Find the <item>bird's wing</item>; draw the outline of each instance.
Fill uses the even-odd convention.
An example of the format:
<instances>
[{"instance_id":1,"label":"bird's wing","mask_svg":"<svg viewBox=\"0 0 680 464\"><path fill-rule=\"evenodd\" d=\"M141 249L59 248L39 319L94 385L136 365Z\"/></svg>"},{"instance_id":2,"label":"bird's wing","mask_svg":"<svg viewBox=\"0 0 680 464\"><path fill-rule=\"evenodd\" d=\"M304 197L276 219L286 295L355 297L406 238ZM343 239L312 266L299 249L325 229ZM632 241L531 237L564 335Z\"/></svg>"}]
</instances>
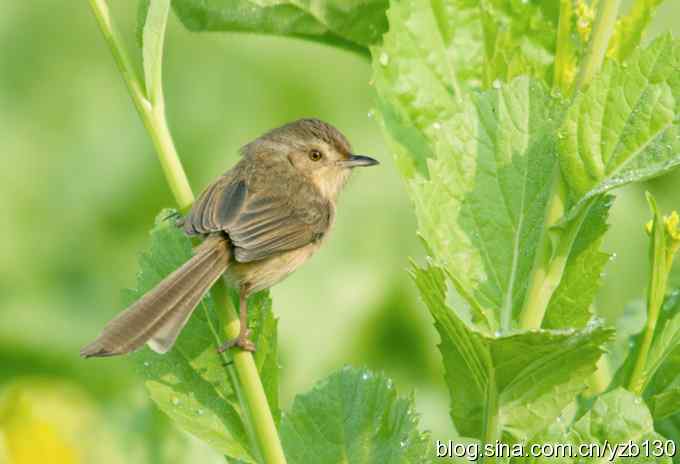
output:
<instances>
[{"instance_id":1,"label":"bird's wing","mask_svg":"<svg viewBox=\"0 0 680 464\"><path fill-rule=\"evenodd\" d=\"M296 249L320 239L330 226L331 206L320 194L312 184L297 176L288 178L288 183L277 177L268 177L266 184L257 176L241 176L225 175L207 188L194 205L185 222L185 230L189 233L198 233L202 234L223 231L227 233L234 247L234 255L237 261L244 262L259 260L280 252ZM298 179L291 183L290 179Z\"/></svg>"}]
</instances>

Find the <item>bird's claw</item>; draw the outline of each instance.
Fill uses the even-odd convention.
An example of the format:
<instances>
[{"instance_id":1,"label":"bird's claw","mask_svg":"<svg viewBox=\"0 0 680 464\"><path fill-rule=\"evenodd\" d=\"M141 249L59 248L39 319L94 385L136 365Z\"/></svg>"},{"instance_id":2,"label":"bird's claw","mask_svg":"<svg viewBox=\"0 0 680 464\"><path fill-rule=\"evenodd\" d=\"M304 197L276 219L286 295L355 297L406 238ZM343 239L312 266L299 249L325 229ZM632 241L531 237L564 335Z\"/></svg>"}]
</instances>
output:
<instances>
[{"instance_id":1,"label":"bird's claw","mask_svg":"<svg viewBox=\"0 0 680 464\"><path fill-rule=\"evenodd\" d=\"M252 352L256 352L256 347L253 341L249 339L252 332L248 329L237 337L222 344L218 349L218 353L223 353L233 347L238 347L245 351Z\"/></svg>"}]
</instances>

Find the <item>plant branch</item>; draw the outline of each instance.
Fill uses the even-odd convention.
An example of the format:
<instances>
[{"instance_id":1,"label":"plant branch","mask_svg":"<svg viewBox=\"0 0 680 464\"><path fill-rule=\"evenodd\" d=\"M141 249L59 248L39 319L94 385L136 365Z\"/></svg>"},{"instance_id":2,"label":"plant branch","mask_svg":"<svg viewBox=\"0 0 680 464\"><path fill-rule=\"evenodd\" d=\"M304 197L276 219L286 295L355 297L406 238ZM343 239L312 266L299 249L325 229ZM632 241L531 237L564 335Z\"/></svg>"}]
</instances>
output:
<instances>
[{"instance_id":1,"label":"plant branch","mask_svg":"<svg viewBox=\"0 0 680 464\"><path fill-rule=\"evenodd\" d=\"M188 180L174 145L166 120L162 90L159 82L152 83L153 95L153 104L146 95L129 60L122 41L114 26L106 0L89 0L91 8L125 82L134 104L153 143L168 184L181 211L189 209L194 199ZM245 414L251 417L249 422L264 460L268 464L285 464L285 459L274 421L257 368L251 353L239 350L233 354L234 363L242 388L242 396L245 400ZM239 321L232 306L222 299L220 318L223 322L225 335L231 339L239 334ZM216 285L219 291L224 293L223 282L219 281ZM156 72L160 80L160 70Z\"/></svg>"},{"instance_id":2,"label":"plant branch","mask_svg":"<svg viewBox=\"0 0 680 464\"><path fill-rule=\"evenodd\" d=\"M193 202L193 194L170 134L165 116L163 104L153 106L146 96L127 54L121 38L113 24L108 5L105 0L89 0L96 19L113 55L119 70L123 77L134 104L153 143L167 181L169 185L181 211L186 211ZM162 94L158 97L162 99Z\"/></svg>"}]
</instances>

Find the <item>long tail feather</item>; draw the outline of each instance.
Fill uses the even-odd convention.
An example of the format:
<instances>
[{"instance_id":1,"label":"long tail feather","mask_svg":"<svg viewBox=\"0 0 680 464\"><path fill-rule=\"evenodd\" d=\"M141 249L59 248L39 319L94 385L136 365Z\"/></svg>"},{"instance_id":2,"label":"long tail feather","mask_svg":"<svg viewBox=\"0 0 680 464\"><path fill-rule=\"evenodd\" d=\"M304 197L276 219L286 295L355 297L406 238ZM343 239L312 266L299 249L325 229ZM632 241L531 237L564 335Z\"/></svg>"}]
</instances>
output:
<instances>
[{"instance_id":1,"label":"long tail feather","mask_svg":"<svg viewBox=\"0 0 680 464\"><path fill-rule=\"evenodd\" d=\"M193 257L106 325L99 337L91 343L82 348L80 354L84 357L98 357L119 355L131 352L148 343L150 348L159 353L165 353L170 349L195 308L210 288L228 267L230 259L230 250L228 242L223 238L215 236L207 239L196 249L196 253Z\"/></svg>"}]
</instances>

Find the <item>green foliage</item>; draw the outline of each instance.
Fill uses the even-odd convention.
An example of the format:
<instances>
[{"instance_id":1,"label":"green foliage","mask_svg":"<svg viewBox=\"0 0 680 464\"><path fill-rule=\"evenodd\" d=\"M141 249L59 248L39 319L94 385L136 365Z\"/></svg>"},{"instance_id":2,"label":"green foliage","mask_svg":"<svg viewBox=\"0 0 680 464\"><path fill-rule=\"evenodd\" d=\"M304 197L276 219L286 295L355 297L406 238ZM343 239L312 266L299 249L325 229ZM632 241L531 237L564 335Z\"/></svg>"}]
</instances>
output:
<instances>
[{"instance_id":1,"label":"green foliage","mask_svg":"<svg viewBox=\"0 0 680 464\"><path fill-rule=\"evenodd\" d=\"M566 327L579 328L584 327L593 315L590 307L600 286L605 265L610 259L610 255L600 250L607 227L607 218L612 201L611 197L606 196L599 199L597 203L591 207L581 227L581 231L574 244L569 256L561 282L552 297L546 311L543 327L556 329Z\"/></svg>"},{"instance_id":2,"label":"green foliage","mask_svg":"<svg viewBox=\"0 0 680 464\"><path fill-rule=\"evenodd\" d=\"M387 66L377 63L377 82L383 98L401 118L420 130L434 156L428 163L429 179L417 179L410 183L410 193L416 206L420 233L435 258L450 274L459 292L465 296L476 322L491 330L507 325L512 314L517 314L523 305L529 274L535 258L537 242L543 231L552 173L555 168L555 130L560 116L544 87L525 78L517 79L508 85L459 102L446 92L445 83L437 78L424 60L413 64L421 78L417 80L399 71L404 64L397 57ZM400 128L386 119L387 129L399 153L406 153L406 147L400 145ZM430 88L420 84L424 79L433 83ZM390 49L386 38L386 50Z\"/></svg>"},{"instance_id":3,"label":"green foliage","mask_svg":"<svg viewBox=\"0 0 680 464\"><path fill-rule=\"evenodd\" d=\"M560 140L558 146L560 162L565 180L570 186L573 200L577 203L571 214L594 196L631 182L637 182L663 174L680 163L680 134L678 130L680 107L680 43L665 34L646 48L637 50L624 64L608 61L602 72L584 92L578 95L569 109L559 134Z\"/></svg>"},{"instance_id":4,"label":"green foliage","mask_svg":"<svg viewBox=\"0 0 680 464\"><path fill-rule=\"evenodd\" d=\"M575 451L579 445L599 446L606 454L602 457L610 462L631 462L623 457L614 459L612 455L612 446L621 443L626 444L630 442L642 446L645 441L649 441L647 445L651 453L659 453L659 448L654 443L658 440L661 445L666 441L662 436L655 432L653 420L646 406L633 394L623 389L616 389L601 396L596 400L588 412L573 423L569 424L562 420L551 427L550 431L535 438L532 442L540 444L551 443L572 444ZM669 463L673 461L670 457L644 457L644 451L640 450L640 460L632 462L646 462ZM563 463L602 462L594 457L576 457L570 458L566 457L557 461ZM542 457L531 459L522 459L521 462L544 463L555 462L555 458Z\"/></svg>"},{"instance_id":5,"label":"green foliage","mask_svg":"<svg viewBox=\"0 0 680 464\"><path fill-rule=\"evenodd\" d=\"M218 0L174 0L173 6L176 13L187 28L193 31L239 31L264 33L304 38L348 48L365 51L366 47L378 41L386 28L385 11L388 5L388 0L361 0L348 2L341 0L332 0L320 2L308 0L235 0L222 1Z\"/></svg>"},{"instance_id":6,"label":"green foliage","mask_svg":"<svg viewBox=\"0 0 680 464\"><path fill-rule=\"evenodd\" d=\"M665 174L680 163L678 42L664 35L644 49L638 48L640 34L619 47L622 57L629 46L633 50L624 62L606 61L600 72L599 50L583 51L586 37L593 48L607 42L607 29L592 23L594 12L581 2L472 2L431 2L410 0L394 3L388 12L390 27L381 46L372 48L374 77L386 136L408 185L430 264L413 272L417 284L439 331L454 424L460 433L489 443L498 438L512 443L545 433L584 387L612 333L593 321L591 306L609 256L600 250L612 198L602 195L615 187ZM568 90L582 59L596 75L568 100L549 88ZM459 53L483 71L481 86L492 88L481 93L466 90L480 85L480 77L467 72ZM471 43L467 49L451 50L453 31L462 32ZM672 388L655 400L668 415L676 393ZM538 326L559 330L526 330L525 312L538 317ZM652 348L652 359L665 358L665 350ZM595 407L606 407L609 396L595 401ZM481 21L481 34L473 33L477 20ZM481 57L469 52L481 48L485 51ZM665 382L675 386L675 376Z\"/></svg>"},{"instance_id":7,"label":"green foliage","mask_svg":"<svg viewBox=\"0 0 680 464\"><path fill-rule=\"evenodd\" d=\"M609 45L608 56L612 57L620 62L626 60L642 40L647 29L656 10L664 0L635 0L628 14L619 19Z\"/></svg>"},{"instance_id":8,"label":"green foliage","mask_svg":"<svg viewBox=\"0 0 680 464\"><path fill-rule=\"evenodd\" d=\"M431 447L429 435L418 431L418 418L413 409L413 399L398 398L390 379L381 374L374 374L367 370L346 367L318 384L309 392L296 397L291 412L282 416L281 433L288 462L292 464L305 463L334 463L338 462L400 464L425 462Z\"/></svg>"},{"instance_id":9,"label":"green foliage","mask_svg":"<svg viewBox=\"0 0 680 464\"><path fill-rule=\"evenodd\" d=\"M202 439L220 452L246 462L258 462L248 435L247 422L240 399L239 385L232 368L227 366L229 359L216 353L222 341L221 325L213 299L209 294L198 306L170 353L159 355L146 348L133 355L152 400L182 428ZM151 232L150 250L141 256L137 290L130 293L127 303L134 301L191 257L191 242L181 231L163 219L172 215L167 211L160 213L155 227ZM276 342L276 322L271 311L271 301L265 293L249 300L249 309L252 316L253 339L258 345L256 360L273 415L278 416L278 372Z\"/></svg>"},{"instance_id":10,"label":"green foliage","mask_svg":"<svg viewBox=\"0 0 680 464\"><path fill-rule=\"evenodd\" d=\"M611 338L612 331L595 324L582 331L537 331L491 336L479 332L465 324L446 303L446 290L445 275L441 269L431 267L414 269L414 278L423 298L435 321L435 325L441 337L440 350L444 361L447 382L451 395L451 416L459 432L468 437L484 438L486 423L495 422L504 439L510 443L522 442L547 427L576 396L586 388L584 381L595 369L595 365L602 352L601 346Z\"/></svg>"},{"instance_id":11,"label":"green foliage","mask_svg":"<svg viewBox=\"0 0 680 464\"><path fill-rule=\"evenodd\" d=\"M680 44L667 34L643 49L638 46L658 0L639 0L610 36L615 17L607 13L598 2L494 0L402 0L387 9L387 0L328 1L288 0L174 0L174 11L191 31L250 31L304 38L362 51L371 49L380 116L415 207L419 233L429 254L427 267L414 266L413 277L437 328L451 404L451 416L459 433L484 443L558 439L576 444L660 438L653 421L670 420L680 409L680 315L670 302L661 310L673 254L680 243L676 216L662 220L652 198L652 277L648 291L647 322L608 392L587 403L578 401L614 333L593 316L592 306L608 256L601 249L614 188L665 174L680 163ZM398 398L387 377L346 367L296 399L290 414L282 416L279 428L289 462L424 462L428 454L428 436L419 432L411 400ZM216 352L221 324L211 297L204 299L173 350L163 358L144 350L135 356L154 401L182 427L241 463L261 460L235 373ZM141 1L139 15L147 99L162 110L161 57L169 0L155 2ZM276 326L266 294L251 300L255 323L256 362L273 417L279 419ZM151 252L142 259L137 297L191 256L191 244L180 232L162 222L153 229ZM580 404L579 415L564 420L565 411L575 412ZM600 62L608 48L609 61Z\"/></svg>"}]
</instances>

